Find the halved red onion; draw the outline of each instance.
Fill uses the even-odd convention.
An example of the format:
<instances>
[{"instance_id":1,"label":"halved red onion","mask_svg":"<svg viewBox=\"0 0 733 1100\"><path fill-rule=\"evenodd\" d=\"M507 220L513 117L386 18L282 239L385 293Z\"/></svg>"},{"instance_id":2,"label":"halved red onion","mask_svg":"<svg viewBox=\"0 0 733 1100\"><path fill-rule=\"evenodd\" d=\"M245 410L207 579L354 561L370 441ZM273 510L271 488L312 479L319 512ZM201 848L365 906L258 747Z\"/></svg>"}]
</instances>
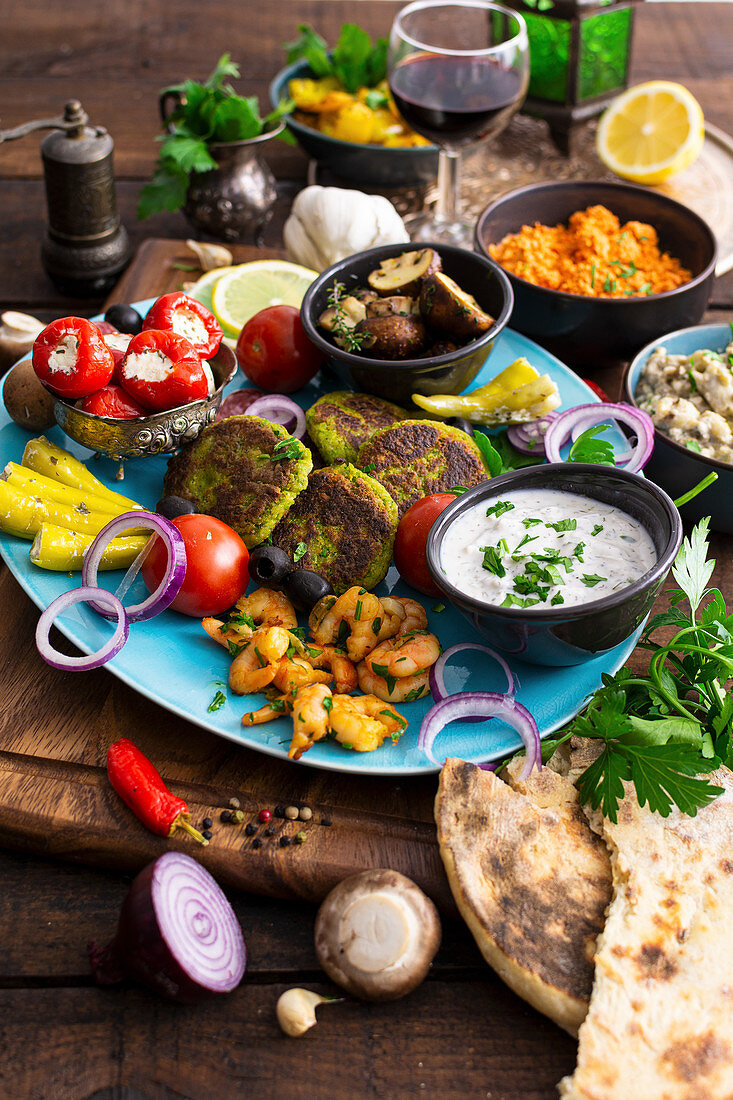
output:
<instances>
[{"instance_id":1,"label":"halved red onion","mask_svg":"<svg viewBox=\"0 0 733 1100\"><path fill-rule=\"evenodd\" d=\"M522 453L539 457L544 457L545 453L544 437L551 423L561 414L552 410L543 417L533 421L509 426L507 430L507 436L509 441L516 449Z\"/></svg>"},{"instance_id":2,"label":"halved red onion","mask_svg":"<svg viewBox=\"0 0 733 1100\"><path fill-rule=\"evenodd\" d=\"M526 758L521 778L527 778L535 766L541 768L541 743L536 721L527 708L510 696L494 692L472 691L449 697L434 705L425 715L418 735L418 748L423 750L434 764L442 766L433 753L433 744L438 734L452 721L496 717L500 718L518 733L526 749Z\"/></svg>"},{"instance_id":3,"label":"halved red onion","mask_svg":"<svg viewBox=\"0 0 733 1100\"><path fill-rule=\"evenodd\" d=\"M85 555L82 568L82 581L84 585L96 586L98 567L105 548L111 540L130 528L145 528L161 538L167 550L166 568L159 586L140 603L126 607L127 618L131 621L142 621L157 615L170 605L180 590L186 571L186 553L184 540L177 528L168 520L159 515L141 510L135 510L120 515L107 524L96 537ZM138 572L150 547L150 539L146 545L129 568L118 589L118 597L124 595ZM91 600L91 607L106 618L112 617L103 605Z\"/></svg>"},{"instance_id":4,"label":"halved red onion","mask_svg":"<svg viewBox=\"0 0 733 1100\"><path fill-rule=\"evenodd\" d=\"M246 949L240 924L227 898L213 877L194 858L176 851L168 851L137 875L122 906L117 933L111 943L101 949L93 941L87 948L95 978L102 985L116 984L129 975L165 997L183 1003L195 1003L217 994L231 992L240 984L246 968Z\"/></svg>"},{"instance_id":5,"label":"halved red onion","mask_svg":"<svg viewBox=\"0 0 733 1100\"><path fill-rule=\"evenodd\" d=\"M306 433L306 422L304 412L297 403L287 396L279 394L266 394L251 403L247 409L245 415L258 416L283 425L295 437L302 440Z\"/></svg>"},{"instance_id":6,"label":"halved red onion","mask_svg":"<svg viewBox=\"0 0 733 1100\"><path fill-rule=\"evenodd\" d=\"M61 594L42 612L37 625L35 639L39 653L49 666L66 671L85 671L100 667L117 654L125 644L129 630L129 621L124 607L116 596L104 589L85 585ZM77 657L65 655L54 648L50 641L50 630L57 617L76 603L88 603L96 609L105 606L104 614L106 618L116 618L117 626L112 636L101 649L91 654Z\"/></svg>"},{"instance_id":7,"label":"halved red onion","mask_svg":"<svg viewBox=\"0 0 733 1100\"><path fill-rule=\"evenodd\" d=\"M654 445L654 425L649 413L629 405L617 403L594 403L575 407L564 412L553 421L545 435L545 451L548 462L562 462L560 451L575 430L580 433L607 420L619 421L632 429L636 436L636 442L625 455L616 456L616 462L620 465L621 459L629 455L628 461L623 467L629 472L639 472L651 457Z\"/></svg>"},{"instance_id":8,"label":"halved red onion","mask_svg":"<svg viewBox=\"0 0 733 1100\"><path fill-rule=\"evenodd\" d=\"M430 669L429 676L429 682L431 693L435 702L439 702L449 697L444 680L444 672L446 663L457 654L466 650L484 653L500 665L506 676L508 685L507 694L512 698L515 690L514 676L509 666L503 657L491 648L480 644L470 642L468 643L458 643L445 650ZM486 721L485 717L478 717L470 721Z\"/></svg>"},{"instance_id":9,"label":"halved red onion","mask_svg":"<svg viewBox=\"0 0 733 1100\"><path fill-rule=\"evenodd\" d=\"M257 388L245 387L232 392L223 398L215 419L220 420L232 416L245 414L253 402L263 396L263 392Z\"/></svg>"}]
</instances>

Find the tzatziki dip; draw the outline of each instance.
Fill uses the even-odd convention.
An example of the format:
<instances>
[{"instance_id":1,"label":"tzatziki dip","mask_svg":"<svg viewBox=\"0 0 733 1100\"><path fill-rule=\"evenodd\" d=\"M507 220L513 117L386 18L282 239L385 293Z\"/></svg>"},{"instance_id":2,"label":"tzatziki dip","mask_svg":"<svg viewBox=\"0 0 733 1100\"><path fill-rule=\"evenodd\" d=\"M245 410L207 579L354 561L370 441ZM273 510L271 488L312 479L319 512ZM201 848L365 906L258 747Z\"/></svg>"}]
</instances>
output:
<instances>
[{"instance_id":1,"label":"tzatziki dip","mask_svg":"<svg viewBox=\"0 0 733 1100\"><path fill-rule=\"evenodd\" d=\"M658 557L651 537L642 524L623 511L595 499L555 489L529 488L503 493L499 499L484 500L458 515L445 533L440 552L440 566L448 581L466 595L503 607L548 609L560 605L577 605L601 599L632 584L654 566Z\"/></svg>"}]
</instances>

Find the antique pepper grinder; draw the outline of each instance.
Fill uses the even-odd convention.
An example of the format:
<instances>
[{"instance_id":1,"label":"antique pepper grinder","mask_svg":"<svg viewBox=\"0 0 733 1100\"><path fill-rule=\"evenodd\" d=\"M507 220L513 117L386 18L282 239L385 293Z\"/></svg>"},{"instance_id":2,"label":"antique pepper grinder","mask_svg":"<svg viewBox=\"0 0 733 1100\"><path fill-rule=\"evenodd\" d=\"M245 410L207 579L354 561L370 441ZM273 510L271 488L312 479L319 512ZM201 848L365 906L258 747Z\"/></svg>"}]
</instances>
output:
<instances>
[{"instance_id":1,"label":"antique pepper grinder","mask_svg":"<svg viewBox=\"0 0 733 1100\"><path fill-rule=\"evenodd\" d=\"M48 213L48 225L41 251L41 259L45 270L60 292L73 297L100 297L108 293L131 258L131 247L125 228L121 225L116 207L112 159L113 140L104 128L88 126L88 117L78 100L69 100L62 117L35 120L11 130L0 131L0 142L20 137L37 130L48 129L55 131L43 139L41 145Z\"/></svg>"}]
</instances>

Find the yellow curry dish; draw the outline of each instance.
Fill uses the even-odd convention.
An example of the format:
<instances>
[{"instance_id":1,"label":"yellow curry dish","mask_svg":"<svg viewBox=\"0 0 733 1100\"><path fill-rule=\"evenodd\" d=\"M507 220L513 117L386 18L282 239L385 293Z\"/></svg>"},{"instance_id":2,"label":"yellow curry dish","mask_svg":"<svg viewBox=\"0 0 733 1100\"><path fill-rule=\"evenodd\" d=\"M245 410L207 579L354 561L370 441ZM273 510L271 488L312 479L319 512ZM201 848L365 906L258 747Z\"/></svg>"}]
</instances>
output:
<instances>
[{"instance_id":1,"label":"yellow curry dish","mask_svg":"<svg viewBox=\"0 0 733 1100\"><path fill-rule=\"evenodd\" d=\"M288 95L295 105L293 119L330 137L359 144L373 144L386 147L409 148L430 145L428 141L410 129L401 118L391 97L386 80L373 87L362 86L353 94L347 91L335 75L320 78L293 78L288 85Z\"/></svg>"}]
</instances>

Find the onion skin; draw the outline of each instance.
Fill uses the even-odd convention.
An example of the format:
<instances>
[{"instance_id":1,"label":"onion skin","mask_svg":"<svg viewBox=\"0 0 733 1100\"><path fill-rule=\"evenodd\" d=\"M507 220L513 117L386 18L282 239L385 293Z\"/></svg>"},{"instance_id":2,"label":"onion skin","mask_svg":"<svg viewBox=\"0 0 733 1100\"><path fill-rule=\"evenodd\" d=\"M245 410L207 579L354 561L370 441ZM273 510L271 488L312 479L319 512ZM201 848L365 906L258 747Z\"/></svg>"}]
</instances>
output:
<instances>
[{"instance_id":1,"label":"onion skin","mask_svg":"<svg viewBox=\"0 0 733 1100\"><path fill-rule=\"evenodd\" d=\"M106 947L100 948L94 940L89 943L87 949L95 980L101 985L116 985L130 976L163 997L181 1004L194 1004L218 995L217 991L203 986L182 969L164 940L156 916L154 898L154 880L156 869L163 856L146 867L136 876L122 905L117 933ZM242 966L242 977L246 964L246 950Z\"/></svg>"}]
</instances>

